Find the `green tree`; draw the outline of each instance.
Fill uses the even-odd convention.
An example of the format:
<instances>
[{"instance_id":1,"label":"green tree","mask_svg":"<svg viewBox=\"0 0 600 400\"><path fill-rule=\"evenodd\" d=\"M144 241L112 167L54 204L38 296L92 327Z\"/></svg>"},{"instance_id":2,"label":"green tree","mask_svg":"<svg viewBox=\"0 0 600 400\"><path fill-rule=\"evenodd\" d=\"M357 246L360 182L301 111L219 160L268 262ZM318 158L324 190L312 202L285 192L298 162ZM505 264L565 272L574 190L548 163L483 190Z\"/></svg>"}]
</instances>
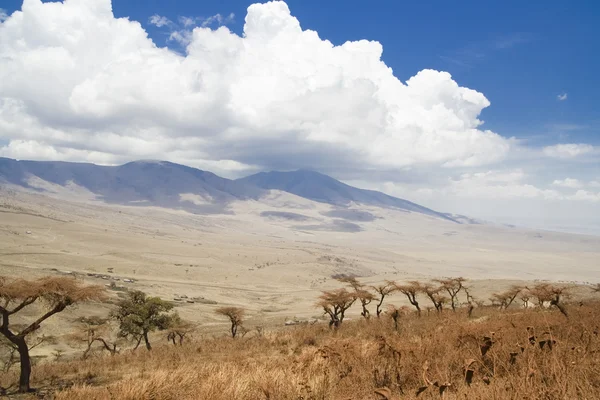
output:
<instances>
[{"instance_id":1,"label":"green tree","mask_svg":"<svg viewBox=\"0 0 600 400\"><path fill-rule=\"evenodd\" d=\"M173 309L172 304L157 297L148 297L143 291L130 291L126 299L120 301L116 310L111 313L111 316L119 322L119 335L122 337L131 338L137 342L134 349L137 349L143 339L148 350L152 349L148 336L150 332L157 330L164 330L169 328L176 315L167 313Z\"/></svg>"}]
</instances>

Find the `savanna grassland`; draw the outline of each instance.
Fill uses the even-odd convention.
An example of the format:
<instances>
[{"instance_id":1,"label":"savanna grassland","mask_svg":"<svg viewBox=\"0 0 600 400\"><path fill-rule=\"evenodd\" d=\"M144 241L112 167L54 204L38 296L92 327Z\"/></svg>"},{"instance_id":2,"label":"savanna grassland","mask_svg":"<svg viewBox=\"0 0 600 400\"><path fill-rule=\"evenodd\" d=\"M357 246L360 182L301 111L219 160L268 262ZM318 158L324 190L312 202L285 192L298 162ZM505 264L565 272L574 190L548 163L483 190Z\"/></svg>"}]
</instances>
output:
<instances>
[{"instance_id":1,"label":"savanna grassland","mask_svg":"<svg viewBox=\"0 0 600 400\"><path fill-rule=\"evenodd\" d=\"M600 302L593 300L564 304L568 317L555 307L523 309L516 305L504 310L489 306L476 307L469 318L465 309L422 312L421 318L413 309L401 308L397 318L397 329L392 319L394 308L390 308L378 318L374 316L344 322L336 329L323 322L292 326L272 331L256 329L236 338L196 334L179 344L161 344L152 349L125 350L115 355L100 351L84 360L78 359L41 363L34 368L33 386L41 390L37 395L59 400L84 399L296 399L595 399L600 398ZM7 386L17 379L17 370L13 370L0 378L0 385Z\"/></svg>"}]
</instances>

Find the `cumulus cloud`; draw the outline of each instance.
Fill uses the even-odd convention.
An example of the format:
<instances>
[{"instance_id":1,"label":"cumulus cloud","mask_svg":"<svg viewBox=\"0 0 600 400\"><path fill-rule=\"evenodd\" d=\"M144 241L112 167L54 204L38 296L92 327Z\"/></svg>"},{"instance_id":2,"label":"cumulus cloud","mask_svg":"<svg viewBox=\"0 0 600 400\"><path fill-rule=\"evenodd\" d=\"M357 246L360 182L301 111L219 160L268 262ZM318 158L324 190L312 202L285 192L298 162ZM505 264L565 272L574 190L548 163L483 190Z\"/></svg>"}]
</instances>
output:
<instances>
[{"instance_id":1,"label":"cumulus cloud","mask_svg":"<svg viewBox=\"0 0 600 400\"><path fill-rule=\"evenodd\" d=\"M558 95L557 96L557 100L562 101L563 101L567 100L568 96L568 94L567 93L563 93Z\"/></svg>"},{"instance_id":2,"label":"cumulus cloud","mask_svg":"<svg viewBox=\"0 0 600 400\"><path fill-rule=\"evenodd\" d=\"M578 180L579 179L570 178L566 178L562 180L554 180L552 185L556 186L575 189L583 187L583 183Z\"/></svg>"},{"instance_id":3,"label":"cumulus cloud","mask_svg":"<svg viewBox=\"0 0 600 400\"><path fill-rule=\"evenodd\" d=\"M20 158L62 158L66 153L82 161L118 162L134 158L159 158L200 165L213 163L271 169L309 167L319 169L330 167L395 168L417 165L474 166L502 161L511 147L510 141L491 131L482 129L479 114L491 104L482 93L460 86L446 71L422 70L403 83L381 59L383 48L379 42L362 40L335 46L312 30L303 30L283 1L249 6L242 37L223 26L215 29L199 26L190 31L189 38L179 38L187 45L185 55L155 45L138 22L114 18L110 0L67 0L61 3L26 0L20 13L15 13L0 25L0 139L10 141L1 151L8 156ZM157 15L154 24L169 24L167 19Z\"/></svg>"},{"instance_id":4,"label":"cumulus cloud","mask_svg":"<svg viewBox=\"0 0 600 400\"><path fill-rule=\"evenodd\" d=\"M595 150L594 146L587 144L558 144L556 145L544 147L543 152L546 156L556 158L565 159L569 159L574 158L594 152Z\"/></svg>"},{"instance_id":5,"label":"cumulus cloud","mask_svg":"<svg viewBox=\"0 0 600 400\"><path fill-rule=\"evenodd\" d=\"M1 22L5 21L8 17L8 15L4 9L0 8L0 22Z\"/></svg>"}]
</instances>

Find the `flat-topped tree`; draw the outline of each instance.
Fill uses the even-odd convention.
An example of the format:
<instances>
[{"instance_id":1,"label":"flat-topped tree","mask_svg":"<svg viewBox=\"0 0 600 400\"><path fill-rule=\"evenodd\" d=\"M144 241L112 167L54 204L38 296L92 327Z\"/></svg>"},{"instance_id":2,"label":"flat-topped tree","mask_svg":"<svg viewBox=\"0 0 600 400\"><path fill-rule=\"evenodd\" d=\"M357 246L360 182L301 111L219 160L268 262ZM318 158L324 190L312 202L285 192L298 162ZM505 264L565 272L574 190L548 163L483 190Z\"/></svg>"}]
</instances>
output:
<instances>
[{"instance_id":1,"label":"flat-topped tree","mask_svg":"<svg viewBox=\"0 0 600 400\"><path fill-rule=\"evenodd\" d=\"M149 339L149 333L158 330L164 330L170 327L176 314L167 314L174 308L172 304L157 297L150 297L141 291L132 291L127 293L128 297L120 301L116 310L111 313L111 316L119 322L120 337L131 338L137 341L134 350L138 348L143 339L148 350L152 349Z\"/></svg>"},{"instance_id":2,"label":"flat-topped tree","mask_svg":"<svg viewBox=\"0 0 600 400\"><path fill-rule=\"evenodd\" d=\"M230 331L233 339L235 339L239 328L242 326L243 320L247 312L242 308L236 307L221 307L217 309L216 308L215 312L220 315L227 317L231 323L231 327Z\"/></svg>"},{"instance_id":3,"label":"flat-topped tree","mask_svg":"<svg viewBox=\"0 0 600 400\"><path fill-rule=\"evenodd\" d=\"M507 309L514 301L517 297L524 289L522 286L512 285L510 288L503 292L499 293L493 293L490 299L493 303L497 303L500 305L500 309Z\"/></svg>"},{"instance_id":4,"label":"flat-topped tree","mask_svg":"<svg viewBox=\"0 0 600 400\"><path fill-rule=\"evenodd\" d=\"M357 297L356 293L349 291L343 288L322 292L316 305L317 307L321 307L330 318L329 326L337 328L341 325L344 319L346 310L351 307L354 302L356 301Z\"/></svg>"},{"instance_id":5,"label":"flat-topped tree","mask_svg":"<svg viewBox=\"0 0 600 400\"><path fill-rule=\"evenodd\" d=\"M361 303L362 310L361 315L366 319L370 319L370 312L367 307L376 297L367 289L366 285L361 283L354 277L348 277L339 279L340 282L347 283L354 291L357 298Z\"/></svg>"},{"instance_id":6,"label":"flat-topped tree","mask_svg":"<svg viewBox=\"0 0 600 400\"><path fill-rule=\"evenodd\" d=\"M453 311L456 311L456 307L458 303L458 296L459 292L463 289L464 284L468 279L461 277L456 277L454 278L450 278L440 279L436 280L445 291L447 292L450 297L450 304Z\"/></svg>"},{"instance_id":7,"label":"flat-topped tree","mask_svg":"<svg viewBox=\"0 0 600 400\"><path fill-rule=\"evenodd\" d=\"M87 286L74 278L60 277L48 277L35 280L28 280L20 279L10 280L4 277L0 277L0 313L2 320L0 327L0 333L15 346L19 354L20 364L19 392L27 392L31 391L30 383L31 369L30 347L27 342L27 337L37 331L45 320L75 304L87 301L100 300L104 299L104 288L97 286ZM11 317L35 304L41 307L40 315L32 321L19 325L17 330L11 323Z\"/></svg>"},{"instance_id":8,"label":"flat-topped tree","mask_svg":"<svg viewBox=\"0 0 600 400\"><path fill-rule=\"evenodd\" d=\"M376 312L378 319L383 311L382 307L385 297L397 290L397 286L395 282L387 281L383 284L371 287L379 294L378 302L376 306Z\"/></svg>"},{"instance_id":9,"label":"flat-topped tree","mask_svg":"<svg viewBox=\"0 0 600 400\"><path fill-rule=\"evenodd\" d=\"M442 294L445 290L443 286L435 286L431 284L426 284L422 286L422 290L431 301L435 308L438 313L441 313L443 309L443 304L447 302L449 298L447 298Z\"/></svg>"},{"instance_id":10,"label":"flat-topped tree","mask_svg":"<svg viewBox=\"0 0 600 400\"><path fill-rule=\"evenodd\" d=\"M174 317L170 326L167 330L167 340L172 341L173 345L177 345L177 343L182 346L185 338L189 333L193 332L196 328L194 324L188 321L183 319L178 315L174 316Z\"/></svg>"},{"instance_id":11,"label":"flat-topped tree","mask_svg":"<svg viewBox=\"0 0 600 400\"><path fill-rule=\"evenodd\" d=\"M412 305L415 307L419 316L421 315L421 309L417 298L418 294L423 291L423 287L421 283L417 281L411 281L406 284L402 285L396 285L397 290L404 294Z\"/></svg>"}]
</instances>

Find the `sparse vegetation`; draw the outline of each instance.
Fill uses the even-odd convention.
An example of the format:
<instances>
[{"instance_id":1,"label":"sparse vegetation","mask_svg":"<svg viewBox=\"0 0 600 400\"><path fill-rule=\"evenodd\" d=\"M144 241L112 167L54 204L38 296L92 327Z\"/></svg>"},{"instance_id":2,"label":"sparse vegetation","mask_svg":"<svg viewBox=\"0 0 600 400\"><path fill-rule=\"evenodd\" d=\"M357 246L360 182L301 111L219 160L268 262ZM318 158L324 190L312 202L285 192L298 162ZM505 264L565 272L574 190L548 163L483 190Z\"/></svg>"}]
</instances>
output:
<instances>
[{"instance_id":1,"label":"sparse vegetation","mask_svg":"<svg viewBox=\"0 0 600 400\"><path fill-rule=\"evenodd\" d=\"M513 296L515 288L509 288L508 305L502 309L481 304L474 308L475 301L466 289L468 308L455 307L454 312L440 307L435 315L420 315L407 306L388 304L386 318L370 319L366 318L341 324L347 311L359 299L360 282L353 282L351 291L344 288L323 292L317 304L329 315L330 325L338 328L333 332L324 324L303 324L276 331L265 331L261 325L254 330L243 328L245 311L237 307L215 308L216 313L229 319L233 340L217 337L200 340L186 336L196 327L171 313L159 299L132 293L127 301L134 301L137 307L120 302L117 310L130 310L129 316L139 316L149 302L157 306L155 329L166 326L167 337L175 346L157 346L152 352L116 351L100 351L97 356L71 360L59 349L54 351L55 359L35 366L35 384L53 388L52 398L58 400L93 399L220 399L405 399L426 398L467 399L543 399L600 398L600 333L600 302L591 300L576 304L567 303L569 288L546 283L536 285ZM441 281L427 283L413 282L394 285L412 302L420 294L433 297L432 302L452 304ZM94 342L108 350L99 338L106 338L110 321L103 318L87 317L77 320L86 336L86 352ZM509 307L511 301L526 293L542 305L534 308ZM0 389L17 377L10 368L0 379ZM141 331L138 327L136 339L139 345ZM566 320L560 313L572 317ZM468 318L474 311L474 319Z\"/></svg>"}]
</instances>

